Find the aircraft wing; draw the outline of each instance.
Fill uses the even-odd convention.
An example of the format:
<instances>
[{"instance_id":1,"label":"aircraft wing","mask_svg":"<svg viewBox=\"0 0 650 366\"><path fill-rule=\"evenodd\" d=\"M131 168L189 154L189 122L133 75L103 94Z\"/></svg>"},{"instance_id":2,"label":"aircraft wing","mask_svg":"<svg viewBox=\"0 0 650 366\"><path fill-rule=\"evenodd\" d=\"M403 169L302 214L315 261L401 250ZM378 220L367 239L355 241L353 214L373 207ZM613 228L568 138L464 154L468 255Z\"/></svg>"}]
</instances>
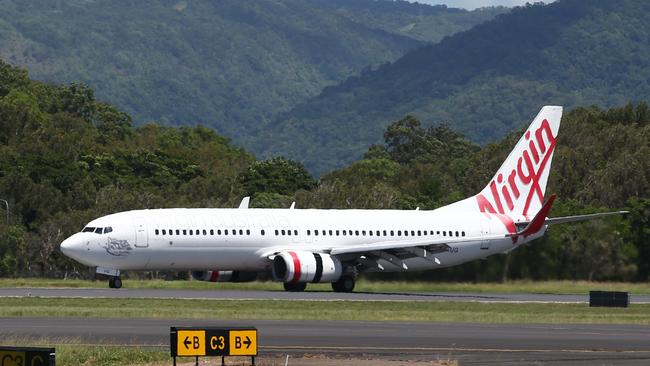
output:
<instances>
[{"instance_id":1,"label":"aircraft wing","mask_svg":"<svg viewBox=\"0 0 650 366\"><path fill-rule=\"evenodd\" d=\"M423 240L422 239L406 241L386 241L363 244L335 247L331 248L328 252L332 255L367 253L375 251L380 251L396 249L415 248L422 248L437 253L441 251L435 249L446 248L451 244L467 242L474 242L483 240L498 239L503 239L505 235L495 235L493 236L467 237L454 237Z\"/></svg>"}]
</instances>

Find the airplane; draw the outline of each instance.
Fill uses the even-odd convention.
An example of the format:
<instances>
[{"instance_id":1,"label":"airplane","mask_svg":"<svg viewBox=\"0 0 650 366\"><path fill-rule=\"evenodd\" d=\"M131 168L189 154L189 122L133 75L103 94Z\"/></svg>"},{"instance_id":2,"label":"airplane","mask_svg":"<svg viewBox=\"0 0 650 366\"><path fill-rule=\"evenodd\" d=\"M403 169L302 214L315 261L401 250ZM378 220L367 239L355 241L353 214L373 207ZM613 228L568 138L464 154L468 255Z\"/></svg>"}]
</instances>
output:
<instances>
[{"instance_id":1,"label":"airplane","mask_svg":"<svg viewBox=\"0 0 650 366\"><path fill-rule=\"evenodd\" d=\"M476 195L435 210L296 209L293 203L290 208L257 209L248 207L250 198L245 196L238 208L184 208L137 210L116 213L93 220L82 229L62 242L60 248L65 255L85 265L97 267L95 272L109 277L109 288L122 288L121 270L159 270L190 271L194 280L235 282L255 280L257 273L270 271L275 281L282 282L286 291L304 291L308 283L330 283L335 292L352 292L359 274L365 272L402 272L428 270L453 266L501 253L507 253L544 235L549 225L579 221L626 213L621 211L552 218L547 218L556 196L544 197L562 114L561 106L545 106L540 111L486 187Z\"/></svg>"}]
</instances>

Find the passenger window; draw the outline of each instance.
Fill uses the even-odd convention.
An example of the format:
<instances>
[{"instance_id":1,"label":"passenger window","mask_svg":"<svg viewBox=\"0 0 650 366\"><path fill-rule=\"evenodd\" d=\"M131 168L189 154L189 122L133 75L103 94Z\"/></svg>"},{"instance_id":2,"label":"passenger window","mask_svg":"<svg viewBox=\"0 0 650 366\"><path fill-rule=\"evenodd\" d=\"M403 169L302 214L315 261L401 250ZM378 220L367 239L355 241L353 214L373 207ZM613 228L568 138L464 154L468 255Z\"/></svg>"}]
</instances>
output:
<instances>
[{"instance_id":1,"label":"passenger window","mask_svg":"<svg viewBox=\"0 0 650 366\"><path fill-rule=\"evenodd\" d=\"M373 231L371 230L368 231L369 236L373 236Z\"/></svg>"},{"instance_id":2,"label":"passenger window","mask_svg":"<svg viewBox=\"0 0 650 366\"><path fill-rule=\"evenodd\" d=\"M261 231L261 235L264 236L265 235L265 231L263 228Z\"/></svg>"},{"instance_id":3,"label":"passenger window","mask_svg":"<svg viewBox=\"0 0 650 366\"><path fill-rule=\"evenodd\" d=\"M459 236L459 232L457 230L455 233L456 238L457 237Z\"/></svg>"},{"instance_id":4,"label":"passenger window","mask_svg":"<svg viewBox=\"0 0 650 366\"><path fill-rule=\"evenodd\" d=\"M448 233L450 237L454 235L453 234L452 231L449 231Z\"/></svg>"},{"instance_id":5,"label":"passenger window","mask_svg":"<svg viewBox=\"0 0 650 366\"><path fill-rule=\"evenodd\" d=\"M376 236L380 236L381 234L381 233L378 229L376 232Z\"/></svg>"},{"instance_id":6,"label":"passenger window","mask_svg":"<svg viewBox=\"0 0 650 366\"><path fill-rule=\"evenodd\" d=\"M212 228L210 231L210 235L214 236L212 235L214 235L214 231Z\"/></svg>"},{"instance_id":7,"label":"passenger window","mask_svg":"<svg viewBox=\"0 0 650 366\"><path fill-rule=\"evenodd\" d=\"M347 231L345 230L342 231L344 237L345 236L347 235Z\"/></svg>"},{"instance_id":8,"label":"passenger window","mask_svg":"<svg viewBox=\"0 0 650 366\"><path fill-rule=\"evenodd\" d=\"M224 235L228 235L228 229L224 229Z\"/></svg>"},{"instance_id":9,"label":"passenger window","mask_svg":"<svg viewBox=\"0 0 650 366\"><path fill-rule=\"evenodd\" d=\"M332 236L333 234L333 230L329 230L329 235Z\"/></svg>"},{"instance_id":10,"label":"passenger window","mask_svg":"<svg viewBox=\"0 0 650 366\"><path fill-rule=\"evenodd\" d=\"M286 235L286 231L285 230L281 230L281 233L283 236Z\"/></svg>"},{"instance_id":11,"label":"passenger window","mask_svg":"<svg viewBox=\"0 0 650 366\"><path fill-rule=\"evenodd\" d=\"M154 233L155 231L155 235L159 235L159 230L157 229L155 229Z\"/></svg>"},{"instance_id":12,"label":"passenger window","mask_svg":"<svg viewBox=\"0 0 650 366\"><path fill-rule=\"evenodd\" d=\"M246 231L246 235L250 235L250 229L247 229Z\"/></svg>"},{"instance_id":13,"label":"passenger window","mask_svg":"<svg viewBox=\"0 0 650 366\"><path fill-rule=\"evenodd\" d=\"M166 229L163 229L162 231L162 235L166 235Z\"/></svg>"},{"instance_id":14,"label":"passenger window","mask_svg":"<svg viewBox=\"0 0 650 366\"><path fill-rule=\"evenodd\" d=\"M239 235L243 235L243 231L241 228L239 231Z\"/></svg>"},{"instance_id":15,"label":"passenger window","mask_svg":"<svg viewBox=\"0 0 650 366\"><path fill-rule=\"evenodd\" d=\"M298 231L296 230L294 230L294 235L297 236L298 235Z\"/></svg>"},{"instance_id":16,"label":"passenger window","mask_svg":"<svg viewBox=\"0 0 650 366\"><path fill-rule=\"evenodd\" d=\"M366 236L366 232L364 229L362 232L362 236Z\"/></svg>"},{"instance_id":17,"label":"passenger window","mask_svg":"<svg viewBox=\"0 0 650 366\"><path fill-rule=\"evenodd\" d=\"M311 235L311 231L309 230L307 230L307 235L310 236Z\"/></svg>"},{"instance_id":18,"label":"passenger window","mask_svg":"<svg viewBox=\"0 0 650 366\"><path fill-rule=\"evenodd\" d=\"M279 234L279 232L276 228L275 230L275 235L278 236Z\"/></svg>"},{"instance_id":19,"label":"passenger window","mask_svg":"<svg viewBox=\"0 0 650 366\"><path fill-rule=\"evenodd\" d=\"M465 231L462 231L462 237L465 237L466 233L465 235Z\"/></svg>"},{"instance_id":20,"label":"passenger window","mask_svg":"<svg viewBox=\"0 0 650 366\"><path fill-rule=\"evenodd\" d=\"M443 231L443 236L446 236L446 231Z\"/></svg>"},{"instance_id":21,"label":"passenger window","mask_svg":"<svg viewBox=\"0 0 650 366\"><path fill-rule=\"evenodd\" d=\"M383 236L387 236L387 231L385 230L383 230Z\"/></svg>"},{"instance_id":22,"label":"passenger window","mask_svg":"<svg viewBox=\"0 0 650 366\"><path fill-rule=\"evenodd\" d=\"M437 235L440 235L440 231L437 231Z\"/></svg>"},{"instance_id":23,"label":"passenger window","mask_svg":"<svg viewBox=\"0 0 650 366\"><path fill-rule=\"evenodd\" d=\"M394 236L394 232L392 229L390 232L391 237L392 236Z\"/></svg>"},{"instance_id":24,"label":"passenger window","mask_svg":"<svg viewBox=\"0 0 650 366\"><path fill-rule=\"evenodd\" d=\"M317 236L318 236L319 231L318 230L314 230L314 235Z\"/></svg>"},{"instance_id":25,"label":"passenger window","mask_svg":"<svg viewBox=\"0 0 650 366\"><path fill-rule=\"evenodd\" d=\"M176 235L180 235L180 230L177 229L176 231Z\"/></svg>"},{"instance_id":26,"label":"passenger window","mask_svg":"<svg viewBox=\"0 0 650 366\"><path fill-rule=\"evenodd\" d=\"M321 234L324 236L328 235L327 234L326 230L321 230Z\"/></svg>"},{"instance_id":27,"label":"passenger window","mask_svg":"<svg viewBox=\"0 0 650 366\"><path fill-rule=\"evenodd\" d=\"M397 234L398 232L398 236L401 236L401 230L398 230Z\"/></svg>"},{"instance_id":28,"label":"passenger window","mask_svg":"<svg viewBox=\"0 0 650 366\"><path fill-rule=\"evenodd\" d=\"M355 232L356 237L357 236L359 235L359 231L357 229Z\"/></svg>"},{"instance_id":29,"label":"passenger window","mask_svg":"<svg viewBox=\"0 0 650 366\"><path fill-rule=\"evenodd\" d=\"M183 235L187 235L187 231L185 228L183 231Z\"/></svg>"},{"instance_id":30,"label":"passenger window","mask_svg":"<svg viewBox=\"0 0 650 366\"><path fill-rule=\"evenodd\" d=\"M336 230L336 236L340 236L340 234L339 230Z\"/></svg>"},{"instance_id":31,"label":"passenger window","mask_svg":"<svg viewBox=\"0 0 650 366\"><path fill-rule=\"evenodd\" d=\"M221 231L219 228L217 231L218 236L219 235L221 235Z\"/></svg>"},{"instance_id":32,"label":"passenger window","mask_svg":"<svg viewBox=\"0 0 650 366\"><path fill-rule=\"evenodd\" d=\"M231 235L235 236L236 234L237 236L237 231L238 230L235 229L231 230Z\"/></svg>"}]
</instances>

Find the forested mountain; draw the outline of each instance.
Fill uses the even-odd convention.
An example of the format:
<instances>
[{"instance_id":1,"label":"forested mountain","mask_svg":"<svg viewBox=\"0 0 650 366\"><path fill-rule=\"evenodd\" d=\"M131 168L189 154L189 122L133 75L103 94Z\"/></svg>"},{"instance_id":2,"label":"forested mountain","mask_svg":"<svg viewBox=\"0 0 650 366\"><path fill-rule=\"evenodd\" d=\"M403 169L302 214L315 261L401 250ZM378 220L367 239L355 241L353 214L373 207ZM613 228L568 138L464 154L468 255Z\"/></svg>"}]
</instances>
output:
<instances>
[{"instance_id":1,"label":"forested mountain","mask_svg":"<svg viewBox=\"0 0 650 366\"><path fill-rule=\"evenodd\" d=\"M385 129L383 143L368 148L363 159L315 180L301 164L282 158L259 161L206 127L163 127L152 123L134 129L130 116L112 105L96 101L93 90L80 84L56 85L30 81L25 70L13 68L0 60L0 199L9 201L10 223L6 223L4 205L0 203L0 276L68 276L93 277L94 271L62 256L57 247L64 238L81 229L91 219L119 211L144 208L179 207L235 207L243 195L252 195L252 207L287 207L295 199L298 208L370 208L431 209L476 193L490 178L523 131L515 131L499 142L481 147L446 126L424 128L418 119L408 115ZM505 278L630 280L650 280L650 109L643 103L605 110L589 106L564 113L547 191L560 195L550 215L557 216L625 208L632 212L629 216L572 225L554 226L547 237L507 256L498 256L450 269L405 275L436 280L499 280Z\"/></svg>"},{"instance_id":2,"label":"forested mountain","mask_svg":"<svg viewBox=\"0 0 650 366\"><path fill-rule=\"evenodd\" d=\"M261 127L262 135L250 144L264 156L280 154L303 161L311 171L320 174L345 165L360 158L367 145L380 141L382 132L388 124L407 114L415 115L428 125L445 122L475 142L483 143L496 140L515 127L528 122L544 104L557 104L570 108L577 105L597 105L605 107L650 99L650 2L639 0L607 1L560 0L548 5L533 5L517 8L492 20L447 38L438 43L414 50L395 62L363 73L336 86L327 88L317 97L296 107L292 111L273 122ZM287 141L279 146L275 140Z\"/></svg>"},{"instance_id":3,"label":"forested mountain","mask_svg":"<svg viewBox=\"0 0 650 366\"><path fill-rule=\"evenodd\" d=\"M386 1L378 0L310 0L319 5L332 9L341 15L354 21L365 25L370 28L384 30L390 33L396 33L423 41L435 43L440 41L444 37L470 28L476 25L508 11L510 9L503 7L492 7L480 8L470 12L462 9L448 8L444 5L433 6L401 0Z\"/></svg>"},{"instance_id":4,"label":"forested mountain","mask_svg":"<svg viewBox=\"0 0 650 366\"><path fill-rule=\"evenodd\" d=\"M298 103L316 95L326 86L335 84L367 67L392 61L421 44L426 37L409 35L431 32L433 39L467 28L505 10L470 12L422 5L416 8L424 14L416 20L413 14L414 7L406 2L390 4L391 17L378 16L379 25L372 21L374 11L382 12L384 1L349 0L350 9L363 9L363 16L350 10L350 15L321 1L299 0L210 1L150 0L136 1L34 0L0 0L0 56L15 65L28 67L36 79L57 82L83 82L96 88L99 98L125 109L139 125L150 120L173 125L193 125L203 123L238 141L250 134L252 127L268 121L279 112L285 112ZM392 30L393 25L409 28L413 24L413 32Z\"/></svg>"}]
</instances>

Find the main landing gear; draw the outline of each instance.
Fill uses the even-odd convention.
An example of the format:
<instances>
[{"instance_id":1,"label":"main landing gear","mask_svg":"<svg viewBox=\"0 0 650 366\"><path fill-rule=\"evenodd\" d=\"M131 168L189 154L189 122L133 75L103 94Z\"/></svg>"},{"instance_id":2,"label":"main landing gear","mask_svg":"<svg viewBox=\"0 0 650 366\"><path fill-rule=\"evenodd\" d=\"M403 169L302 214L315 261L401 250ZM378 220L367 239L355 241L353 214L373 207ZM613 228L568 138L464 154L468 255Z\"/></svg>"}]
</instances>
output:
<instances>
[{"instance_id":1,"label":"main landing gear","mask_svg":"<svg viewBox=\"0 0 650 366\"><path fill-rule=\"evenodd\" d=\"M122 287L122 281L120 277L110 277L108 282L109 286L109 288L113 288L118 289Z\"/></svg>"},{"instance_id":2,"label":"main landing gear","mask_svg":"<svg viewBox=\"0 0 650 366\"><path fill-rule=\"evenodd\" d=\"M285 281L284 286L285 291L292 292L302 292L306 289L307 283L303 282L294 283L292 282L286 282Z\"/></svg>"},{"instance_id":3,"label":"main landing gear","mask_svg":"<svg viewBox=\"0 0 650 366\"><path fill-rule=\"evenodd\" d=\"M355 280L353 276L351 275L347 275L348 274L341 276L341 277L338 281L334 282L331 284L332 288L335 292L348 292L346 293L352 292L355 286Z\"/></svg>"}]
</instances>

